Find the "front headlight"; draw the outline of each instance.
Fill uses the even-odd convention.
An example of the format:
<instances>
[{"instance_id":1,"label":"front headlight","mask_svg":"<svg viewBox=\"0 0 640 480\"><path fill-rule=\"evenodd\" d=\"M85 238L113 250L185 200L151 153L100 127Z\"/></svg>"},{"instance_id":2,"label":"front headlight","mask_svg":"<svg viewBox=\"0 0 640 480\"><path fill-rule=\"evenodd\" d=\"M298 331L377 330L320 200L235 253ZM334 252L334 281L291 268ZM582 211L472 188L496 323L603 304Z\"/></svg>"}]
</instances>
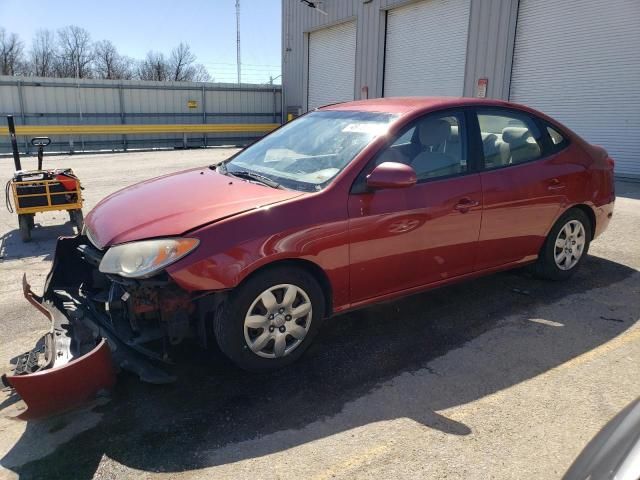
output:
<instances>
[{"instance_id":1,"label":"front headlight","mask_svg":"<svg viewBox=\"0 0 640 480\"><path fill-rule=\"evenodd\" d=\"M194 238L167 238L134 242L114 246L108 249L99 266L99 270L103 273L117 274L124 277L133 278L146 278L152 276L194 250L199 245L199 240Z\"/></svg>"}]
</instances>

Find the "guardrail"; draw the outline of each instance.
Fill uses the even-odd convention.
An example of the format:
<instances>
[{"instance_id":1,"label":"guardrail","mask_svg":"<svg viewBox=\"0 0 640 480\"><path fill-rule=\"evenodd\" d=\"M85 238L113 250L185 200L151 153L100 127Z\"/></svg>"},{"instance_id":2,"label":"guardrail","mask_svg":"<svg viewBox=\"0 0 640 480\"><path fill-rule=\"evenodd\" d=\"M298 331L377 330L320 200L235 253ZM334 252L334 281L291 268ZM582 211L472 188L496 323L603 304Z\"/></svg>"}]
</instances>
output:
<instances>
[{"instance_id":1,"label":"guardrail","mask_svg":"<svg viewBox=\"0 0 640 480\"><path fill-rule=\"evenodd\" d=\"M73 135L134 135L180 133L267 133L279 127L278 123L269 123L267 124L143 124L133 125L129 124L119 125L42 125L16 126L16 135L21 136ZM8 127L1 127L0 135L9 136Z\"/></svg>"}]
</instances>

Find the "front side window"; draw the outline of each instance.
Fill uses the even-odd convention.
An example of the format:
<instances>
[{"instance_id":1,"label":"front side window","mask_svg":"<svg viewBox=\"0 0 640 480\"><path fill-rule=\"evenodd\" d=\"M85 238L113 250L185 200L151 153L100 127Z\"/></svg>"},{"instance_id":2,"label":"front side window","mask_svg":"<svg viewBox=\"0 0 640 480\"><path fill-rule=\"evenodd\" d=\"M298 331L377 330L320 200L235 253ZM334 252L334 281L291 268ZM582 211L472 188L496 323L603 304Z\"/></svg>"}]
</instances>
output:
<instances>
[{"instance_id":1,"label":"front side window","mask_svg":"<svg viewBox=\"0 0 640 480\"><path fill-rule=\"evenodd\" d=\"M289 188L305 191L316 191L322 189L343 169L350 163L361 150L379 136L385 134L390 124L398 116L394 114L369 112L326 110L312 112L284 126L275 132L245 149L224 165L226 170L230 174L246 172L266 177L274 183Z\"/></svg>"},{"instance_id":2,"label":"front side window","mask_svg":"<svg viewBox=\"0 0 640 480\"><path fill-rule=\"evenodd\" d=\"M404 163L411 166L416 172L418 181L422 181L466 173L467 169L464 126L461 115L453 114L440 115L436 114L419 119L407 127L394 142L377 156L375 161L376 165L388 161Z\"/></svg>"},{"instance_id":3,"label":"front side window","mask_svg":"<svg viewBox=\"0 0 640 480\"><path fill-rule=\"evenodd\" d=\"M541 134L533 119L527 115L519 112L501 111L497 112L489 111L478 111L478 120L482 141L485 165L485 169L497 168L536 160L542 156Z\"/></svg>"}]
</instances>

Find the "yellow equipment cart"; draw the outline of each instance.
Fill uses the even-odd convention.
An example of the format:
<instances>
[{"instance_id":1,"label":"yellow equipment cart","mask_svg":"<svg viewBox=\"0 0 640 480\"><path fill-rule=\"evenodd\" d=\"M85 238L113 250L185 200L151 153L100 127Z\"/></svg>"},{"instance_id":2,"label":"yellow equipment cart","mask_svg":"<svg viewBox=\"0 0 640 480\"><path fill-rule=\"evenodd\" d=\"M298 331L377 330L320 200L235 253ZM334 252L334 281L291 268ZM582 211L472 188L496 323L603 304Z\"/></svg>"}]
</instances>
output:
<instances>
[{"instance_id":1,"label":"yellow equipment cart","mask_svg":"<svg viewBox=\"0 0 640 480\"><path fill-rule=\"evenodd\" d=\"M17 213L20 232L22 240L26 242L31 241L31 232L34 226L34 217L36 213L51 211L68 211L71 221L80 232L83 225L82 200L82 188L79 180L70 169L42 170L43 149L50 143L49 137L36 137L31 140L32 145L38 148L38 169L29 171L21 169L20 160L15 137L15 129L13 120L10 116L8 120L16 170L13 177L6 185L6 198L7 208L12 212L11 196Z\"/></svg>"}]
</instances>

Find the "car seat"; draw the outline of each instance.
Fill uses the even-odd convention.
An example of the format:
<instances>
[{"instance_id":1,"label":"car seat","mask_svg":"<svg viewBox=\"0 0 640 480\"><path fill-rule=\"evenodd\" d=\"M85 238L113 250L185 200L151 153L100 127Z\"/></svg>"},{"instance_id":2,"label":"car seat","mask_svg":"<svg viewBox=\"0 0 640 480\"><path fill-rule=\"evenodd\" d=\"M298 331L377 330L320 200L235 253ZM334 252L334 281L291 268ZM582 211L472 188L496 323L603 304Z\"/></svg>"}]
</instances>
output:
<instances>
[{"instance_id":1,"label":"car seat","mask_svg":"<svg viewBox=\"0 0 640 480\"><path fill-rule=\"evenodd\" d=\"M460 160L440 150L446 150L446 144L449 139L451 131L451 125L446 120L440 119L429 119L418 125L418 138L420 142L422 150L410 163L416 172L418 178L426 178L438 176L444 176L459 173L461 165Z\"/></svg>"},{"instance_id":2,"label":"car seat","mask_svg":"<svg viewBox=\"0 0 640 480\"><path fill-rule=\"evenodd\" d=\"M509 145L510 155L510 163L520 163L535 159L540 156L540 147L531 134L530 129L521 127L508 127L503 129L502 134L503 141Z\"/></svg>"}]
</instances>

